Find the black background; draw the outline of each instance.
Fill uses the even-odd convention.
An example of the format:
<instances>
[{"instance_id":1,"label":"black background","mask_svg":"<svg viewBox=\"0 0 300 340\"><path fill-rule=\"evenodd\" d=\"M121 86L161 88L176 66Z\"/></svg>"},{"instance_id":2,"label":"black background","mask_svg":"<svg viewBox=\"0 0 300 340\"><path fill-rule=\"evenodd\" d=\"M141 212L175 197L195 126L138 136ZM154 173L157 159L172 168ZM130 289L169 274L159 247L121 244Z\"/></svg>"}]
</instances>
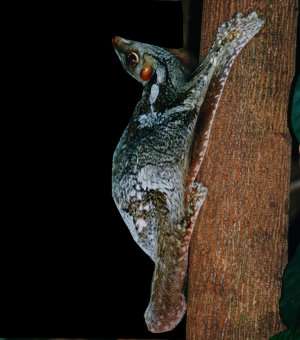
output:
<instances>
[{"instance_id":1,"label":"black background","mask_svg":"<svg viewBox=\"0 0 300 340\"><path fill-rule=\"evenodd\" d=\"M95 7L85 8L81 5L58 4L14 6L10 11L2 11L8 19L5 32L13 35L9 40L12 66L7 67L12 81L20 87L20 93L14 93L8 104L19 105L2 115L10 119L9 124L1 125L7 134L2 145L9 157L1 162L8 172L1 179L9 188L3 195L2 213L3 217L0 250L0 336L94 337L99 336L112 337L156 338L145 329L143 314L148 304L153 267L151 261L133 241L111 198L111 170L112 154L127 123L142 90L141 86L124 72L111 46L111 37L117 34L126 38L174 48L182 46L182 15L180 2L138 1L110 1L108 6L101 2ZM173 332L160 334L157 338L184 339L184 321Z\"/></svg>"}]
</instances>

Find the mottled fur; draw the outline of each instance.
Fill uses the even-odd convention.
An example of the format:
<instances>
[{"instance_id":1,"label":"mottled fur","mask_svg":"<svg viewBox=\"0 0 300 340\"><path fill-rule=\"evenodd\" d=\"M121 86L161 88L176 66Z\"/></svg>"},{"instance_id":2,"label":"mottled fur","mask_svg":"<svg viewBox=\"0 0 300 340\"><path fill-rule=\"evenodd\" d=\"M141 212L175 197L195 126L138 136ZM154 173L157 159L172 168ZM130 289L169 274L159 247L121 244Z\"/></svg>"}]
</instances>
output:
<instances>
[{"instance_id":1,"label":"mottled fur","mask_svg":"<svg viewBox=\"0 0 300 340\"><path fill-rule=\"evenodd\" d=\"M173 329L183 317L186 307L183 288L187 267L189 243L197 215L207 195L207 189L195 180L205 154L216 108L232 63L242 48L262 28L263 22L254 12L244 17L240 13L219 28L216 39L207 56L195 71L191 74L188 67L180 60L180 53L175 53L159 47L126 40L118 37L113 40L115 49L126 71L145 86L142 97L137 105L129 123L120 140L113 157L112 190L114 200L122 216L134 239L155 264L150 301L145 314L145 319L149 330L153 332L163 332ZM140 75L145 66L154 71L151 79L147 81L141 79ZM138 57L136 63L130 65L128 57L133 51ZM204 101L209 97L209 103Z\"/></svg>"}]
</instances>

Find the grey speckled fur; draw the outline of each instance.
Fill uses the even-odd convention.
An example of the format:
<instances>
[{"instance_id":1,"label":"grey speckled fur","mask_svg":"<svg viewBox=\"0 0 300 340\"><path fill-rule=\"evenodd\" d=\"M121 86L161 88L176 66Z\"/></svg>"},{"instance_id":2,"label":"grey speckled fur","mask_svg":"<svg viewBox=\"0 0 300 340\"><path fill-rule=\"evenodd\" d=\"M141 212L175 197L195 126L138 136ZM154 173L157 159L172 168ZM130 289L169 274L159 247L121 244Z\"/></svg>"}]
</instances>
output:
<instances>
[{"instance_id":1,"label":"grey speckled fur","mask_svg":"<svg viewBox=\"0 0 300 340\"><path fill-rule=\"evenodd\" d=\"M254 12L245 17L238 13L234 18L220 26L214 43L207 56L193 73L189 72L180 56L160 47L127 40L118 37L114 38L114 47L125 70L144 85L144 90L130 121L119 142L113 156L112 187L113 198L120 213L131 233L133 238L143 250L156 263L152 282L150 302L145 313L145 319L149 330L153 332L163 332L173 329L183 317L186 309L185 299L182 291L186 274L189 244L196 217L207 195L207 189L195 180L206 151L211 128L217 105L232 63L240 51L262 27L263 21ZM209 112L205 112L201 143L195 144L196 125L199 120L200 109L205 100L208 89L215 91ZM141 79L141 73L147 66L152 72L150 80Z\"/></svg>"}]
</instances>

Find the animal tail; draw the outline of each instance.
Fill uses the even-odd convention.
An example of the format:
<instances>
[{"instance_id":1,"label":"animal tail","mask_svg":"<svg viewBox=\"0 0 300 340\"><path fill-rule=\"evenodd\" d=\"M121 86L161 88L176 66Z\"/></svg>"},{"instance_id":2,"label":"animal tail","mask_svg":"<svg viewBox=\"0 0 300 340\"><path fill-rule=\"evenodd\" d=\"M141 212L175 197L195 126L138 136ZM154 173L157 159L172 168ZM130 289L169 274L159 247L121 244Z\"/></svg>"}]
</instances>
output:
<instances>
[{"instance_id":1,"label":"animal tail","mask_svg":"<svg viewBox=\"0 0 300 340\"><path fill-rule=\"evenodd\" d=\"M199 210L203 204L207 195L207 189L200 183L193 183L192 190L192 194L186 207L184 217L178 212L182 209L176 209L177 216L170 214L166 205L166 198L165 194L156 192L156 200L152 203L156 206L157 220L159 227L157 231L157 239L155 253L155 267L152 281L150 301L145 313L145 320L149 331L156 333L166 332L172 330L182 319L186 311L186 302L184 292L186 281L186 275L188 263L188 258L189 246L193 230Z\"/></svg>"},{"instance_id":2,"label":"animal tail","mask_svg":"<svg viewBox=\"0 0 300 340\"><path fill-rule=\"evenodd\" d=\"M188 243L190 239L190 235L184 226L166 224L161 224L158 236L157 249L157 254L155 264L155 268L152 281L151 294L150 300L147 308L145 312L145 320L149 331L153 333L160 333L169 331L176 327L183 317L186 310L186 301L183 292L188 261Z\"/></svg>"}]
</instances>

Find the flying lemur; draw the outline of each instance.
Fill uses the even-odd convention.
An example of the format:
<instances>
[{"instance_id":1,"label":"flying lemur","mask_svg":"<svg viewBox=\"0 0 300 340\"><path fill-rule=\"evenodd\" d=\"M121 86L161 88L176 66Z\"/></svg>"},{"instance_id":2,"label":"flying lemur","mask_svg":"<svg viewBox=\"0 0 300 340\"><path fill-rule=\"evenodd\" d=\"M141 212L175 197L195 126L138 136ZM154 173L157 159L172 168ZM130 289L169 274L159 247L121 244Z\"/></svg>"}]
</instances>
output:
<instances>
[{"instance_id":1,"label":"flying lemur","mask_svg":"<svg viewBox=\"0 0 300 340\"><path fill-rule=\"evenodd\" d=\"M156 263L152 281L150 302L145 312L145 319L148 329L152 332L165 332L171 330L180 322L186 311L186 303L183 290L187 268L189 245L196 218L208 192L207 188L196 179L207 149L211 129L217 106L230 70L234 60L244 46L259 32L264 22L253 12L246 16L239 13L229 21L222 24L218 29L214 43L207 55L197 67L192 67L191 59L184 51L167 49L118 37L112 38L113 46L125 70L144 86L142 97L136 106L130 121L121 138L113 155L112 178L112 194L116 205L133 238L142 249Z\"/></svg>"}]
</instances>

